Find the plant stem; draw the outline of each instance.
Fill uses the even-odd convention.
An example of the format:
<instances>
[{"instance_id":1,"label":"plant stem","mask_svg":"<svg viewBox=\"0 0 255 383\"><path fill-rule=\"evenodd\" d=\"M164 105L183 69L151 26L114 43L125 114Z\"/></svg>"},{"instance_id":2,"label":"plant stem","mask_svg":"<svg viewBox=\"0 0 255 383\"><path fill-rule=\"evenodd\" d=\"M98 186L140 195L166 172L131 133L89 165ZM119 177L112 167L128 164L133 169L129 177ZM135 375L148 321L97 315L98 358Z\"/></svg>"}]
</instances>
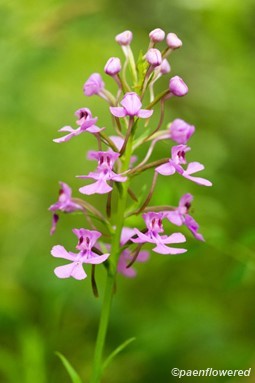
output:
<instances>
[{"instance_id":1,"label":"plant stem","mask_svg":"<svg viewBox=\"0 0 255 383\"><path fill-rule=\"evenodd\" d=\"M123 226L129 185L129 179L126 182L122 184L122 188L120 189L117 208L116 227L115 233L113 234L111 250L110 264L107 273L106 283L103 300L100 320L95 349L91 382L92 383L100 383L103 370L103 359L102 361L104 347L108 326L111 308L114 287L116 278L116 274L120 249L120 239ZM128 169L132 152L132 146L133 136L131 132L130 138L127 143L126 147L125 156L123 160L122 172Z\"/></svg>"}]
</instances>

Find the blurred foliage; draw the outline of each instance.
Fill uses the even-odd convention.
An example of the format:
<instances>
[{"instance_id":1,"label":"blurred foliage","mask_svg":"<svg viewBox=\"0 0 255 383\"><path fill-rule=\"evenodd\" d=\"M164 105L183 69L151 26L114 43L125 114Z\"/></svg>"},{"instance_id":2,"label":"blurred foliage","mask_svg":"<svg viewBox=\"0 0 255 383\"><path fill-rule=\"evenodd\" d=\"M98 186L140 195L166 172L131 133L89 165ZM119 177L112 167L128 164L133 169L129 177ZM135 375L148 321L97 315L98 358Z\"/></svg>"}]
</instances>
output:
<instances>
[{"instance_id":1,"label":"blurred foliage","mask_svg":"<svg viewBox=\"0 0 255 383\"><path fill-rule=\"evenodd\" d=\"M197 133L191 141L192 153L189 157L206 164L205 176L213 181L215 187L207 189L178 178L160 177L153 203L176 203L183 192L195 194L194 214L207 241L203 245L190 238L188 254L169 258L153 254L149 263L137 266L139 276L134 280L119 279L106 350L108 354L127 338L134 336L138 339L120 355L106 371L105 383L172 382L171 367L243 369L255 366L254 246L255 242L254 212L255 207L254 152L254 110L255 68L254 29L255 1L186 0L134 1L98 0L94 1L48 0L41 2L29 0L1 0L0 78L2 93L0 107L2 123L1 136L1 281L0 324L1 328L0 381L8 383L44 383L69 382L69 378L55 354L56 349L64 354L87 383L88 380L101 302L93 297L89 281L57 280L51 271L57 263L49 256L52 245L59 243L71 248L74 244L70 229L83 224L80 217L62 216L55 237L49 238L50 215L46 208L56 200L59 180L70 183L75 191L81 182L73 177L91 169L85 158L86 150L94 145L93 137L80 137L65 145L52 144L58 128L73 123L73 111L87 105L99 119L100 125L110 125L110 119L106 114L107 106L97 98L83 98L82 85L92 72L101 72L109 56L121 56L121 51L113 39L116 34L126 29L133 30L135 38L132 45L136 53L147 47L149 31L156 27L176 32L184 42L183 48L171 56L172 75L180 74L189 85L190 94L182 100L174 99L167 104L166 123L178 116L196 125ZM169 155L169 146L160 143L154 157L160 154ZM102 296L104 274L101 268L98 273L99 287ZM136 181L137 191L151 174ZM104 78L108 88L115 90L110 78ZM157 90L164 87L163 79ZM102 202L93 197L98 205Z\"/></svg>"}]
</instances>

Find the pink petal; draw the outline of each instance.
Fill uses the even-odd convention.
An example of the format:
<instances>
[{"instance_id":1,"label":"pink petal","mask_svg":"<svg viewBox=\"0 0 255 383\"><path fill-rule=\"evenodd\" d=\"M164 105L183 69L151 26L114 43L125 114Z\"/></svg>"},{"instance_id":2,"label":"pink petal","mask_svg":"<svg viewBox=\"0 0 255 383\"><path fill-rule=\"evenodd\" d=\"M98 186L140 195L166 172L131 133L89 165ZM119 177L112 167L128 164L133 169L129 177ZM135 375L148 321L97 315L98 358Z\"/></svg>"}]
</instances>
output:
<instances>
[{"instance_id":1,"label":"pink petal","mask_svg":"<svg viewBox=\"0 0 255 383\"><path fill-rule=\"evenodd\" d=\"M70 140L74 135L75 137L75 133L71 133L67 135L56 139L53 139L54 142L59 143L66 142Z\"/></svg>"},{"instance_id":2,"label":"pink petal","mask_svg":"<svg viewBox=\"0 0 255 383\"><path fill-rule=\"evenodd\" d=\"M67 278L72 277L78 280L85 279L87 275L86 274L80 262L74 262L67 265L57 267L54 271L55 275L60 278Z\"/></svg>"},{"instance_id":3,"label":"pink petal","mask_svg":"<svg viewBox=\"0 0 255 383\"><path fill-rule=\"evenodd\" d=\"M174 224L178 226L181 226L183 224L183 220L182 217L178 211L172 211L168 212L168 213L166 217L170 220L169 221Z\"/></svg>"},{"instance_id":4,"label":"pink petal","mask_svg":"<svg viewBox=\"0 0 255 383\"><path fill-rule=\"evenodd\" d=\"M59 245L55 246L54 246L51 251L51 255L57 258L61 258L69 260L74 261L76 257L76 255L72 255L68 252L66 250L63 246Z\"/></svg>"},{"instance_id":5,"label":"pink petal","mask_svg":"<svg viewBox=\"0 0 255 383\"><path fill-rule=\"evenodd\" d=\"M126 110L122 107L110 107L110 110L111 112L114 116L119 118L124 117L127 115Z\"/></svg>"},{"instance_id":6,"label":"pink petal","mask_svg":"<svg viewBox=\"0 0 255 383\"><path fill-rule=\"evenodd\" d=\"M98 180L98 181L92 184L82 187L79 189L80 193L88 195L95 194L104 194L109 192L113 189L103 180Z\"/></svg>"},{"instance_id":7,"label":"pink petal","mask_svg":"<svg viewBox=\"0 0 255 383\"><path fill-rule=\"evenodd\" d=\"M197 177L186 175L185 171L182 175L186 178L198 184L205 186L212 186L212 183L210 181L203 178Z\"/></svg>"},{"instance_id":8,"label":"pink petal","mask_svg":"<svg viewBox=\"0 0 255 383\"><path fill-rule=\"evenodd\" d=\"M180 254L185 252L188 250L184 249L168 247L162 244L156 244L158 245L154 248L152 250L158 253L163 254Z\"/></svg>"},{"instance_id":9,"label":"pink petal","mask_svg":"<svg viewBox=\"0 0 255 383\"><path fill-rule=\"evenodd\" d=\"M140 109L137 114L138 117L143 118L147 118L151 117L152 113L153 115L153 110Z\"/></svg>"},{"instance_id":10,"label":"pink petal","mask_svg":"<svg viewBox=\"0 0 255 383\"><path fill-rule=\"evenodd\" d=\"M174 174L176 170L175 167L173 167L170 163L166 163L166 164L161 165L155 168L155 171L159 173L160 174L165 176Z\"/></svg>"},{"instance_id":11,"label":"pink petal","mask_svg":"<svg viewBox=\"0 0 255 383\"><path fill-rule=\"evenodd\" d=\"M196 162L192 162L190 163L189 163L185 172L185 173L189 175L202 170L204 169L204 165L200 164L202 163Z\"/></svg>"},{"instance_id":12,"label":"pink petal","mask_svg":"<svg viewBox=\"0 0 255 383\"><path fill-rule=\"evenodd\" d=\"M106 128L100 128L94 125L90 127L85 129L84 131L86 131L93 134L98 133L101 131L105 129ZM81 127L82 132L83 131L83 127Z\"/></svg>"},{"instance_id":13,"label":"pink petal","mask_svg":"<svg viewBox=\"0 0 255 383\"><path fill-rule=\"evenodd\" d=\"M93 264L98 264L102 263L108 258L110 254L104 254L100 256L98 255L90 257L84 261L84 263Z\"/></svg>"},{"instance_id":14,"label":"pink petal","mask_svg":"<svg viewBox=\"0 0 255 383\"><path fill-rule=\"evenodd\" d=\"M174 233L163 240L164 244L178 243L182 243L187 241L186 240L185 236L181 233Z\"/></svg>"}]
</instances>

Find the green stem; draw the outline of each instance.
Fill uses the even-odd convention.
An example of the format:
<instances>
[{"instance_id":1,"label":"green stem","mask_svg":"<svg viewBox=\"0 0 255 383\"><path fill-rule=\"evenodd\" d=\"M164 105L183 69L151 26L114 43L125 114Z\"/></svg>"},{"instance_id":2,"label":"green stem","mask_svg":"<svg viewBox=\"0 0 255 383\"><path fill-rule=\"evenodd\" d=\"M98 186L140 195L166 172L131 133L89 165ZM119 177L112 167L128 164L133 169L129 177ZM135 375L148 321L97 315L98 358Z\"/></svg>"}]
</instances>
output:
<instances>
[{"instance_id":1,"label":"green stem","mask_svg":"<svg viewBox=\"0 0 255 383\"><path fill-rule=\"evenodd\" d=\"M103 300L100 320L95 349L91 382L92 383L100 383L103 370L103 353L104 347L108 326L111 308L114 286L115 284L117 267L120 250L120 239L123 226L129 185L129 180L127 180L120 189L118 201L116 223L116 230L113 236L111 250L110 264L107 273L106 283ZM128 169L132 152L132 144L133 136L132 133L126 147L125 156L123 160L122 172Z\"/></svg>"}]
</instances>

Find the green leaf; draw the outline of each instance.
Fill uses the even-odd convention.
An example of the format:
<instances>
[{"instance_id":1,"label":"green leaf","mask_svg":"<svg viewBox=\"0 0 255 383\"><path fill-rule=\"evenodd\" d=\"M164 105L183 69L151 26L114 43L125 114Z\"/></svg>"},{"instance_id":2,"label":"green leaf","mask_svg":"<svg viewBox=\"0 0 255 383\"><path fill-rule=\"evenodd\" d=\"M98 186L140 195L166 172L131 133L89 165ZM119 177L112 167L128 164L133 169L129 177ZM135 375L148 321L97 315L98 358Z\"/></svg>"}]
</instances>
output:
<instances>
[{"instance_id":1,"label":"green leaf","mask_svg":"<svg viewBox=\"0 0 255 383\"><path fill-rule=\"evenodd\" d=\"M56 355L59 357L67 371L72 381L72 383L82 383L82 381L81 379L70 363L61 353L57 352L56 351Z\"/></svg>"},{"instance_id":2,"label":"green leaf","mask_svg":"<svg viewBox=\"0 0 255 383\"><path fill-rule=\"evenodd\" d=\"M108 357L105 361L103 365L103 369L105 369L110 363L114 358L116 356L123 350L131 343L137 338L133 337L124 342L115 349Z\"/></svg>"},{"instance_id":3,"label":"green leaf","mask_svg":"<svg viewBox=\"0 0 255 383\"><path fill-rule=\"evenodd\" d=\"M140 51L138 59L136 66L137 66L138 78L137 82L134 87L134 90L138 93L140 93L144 81L145 75L149 66L148 62L145 60L144 55L142 51Z\"/></svg>"}]
</instances>

